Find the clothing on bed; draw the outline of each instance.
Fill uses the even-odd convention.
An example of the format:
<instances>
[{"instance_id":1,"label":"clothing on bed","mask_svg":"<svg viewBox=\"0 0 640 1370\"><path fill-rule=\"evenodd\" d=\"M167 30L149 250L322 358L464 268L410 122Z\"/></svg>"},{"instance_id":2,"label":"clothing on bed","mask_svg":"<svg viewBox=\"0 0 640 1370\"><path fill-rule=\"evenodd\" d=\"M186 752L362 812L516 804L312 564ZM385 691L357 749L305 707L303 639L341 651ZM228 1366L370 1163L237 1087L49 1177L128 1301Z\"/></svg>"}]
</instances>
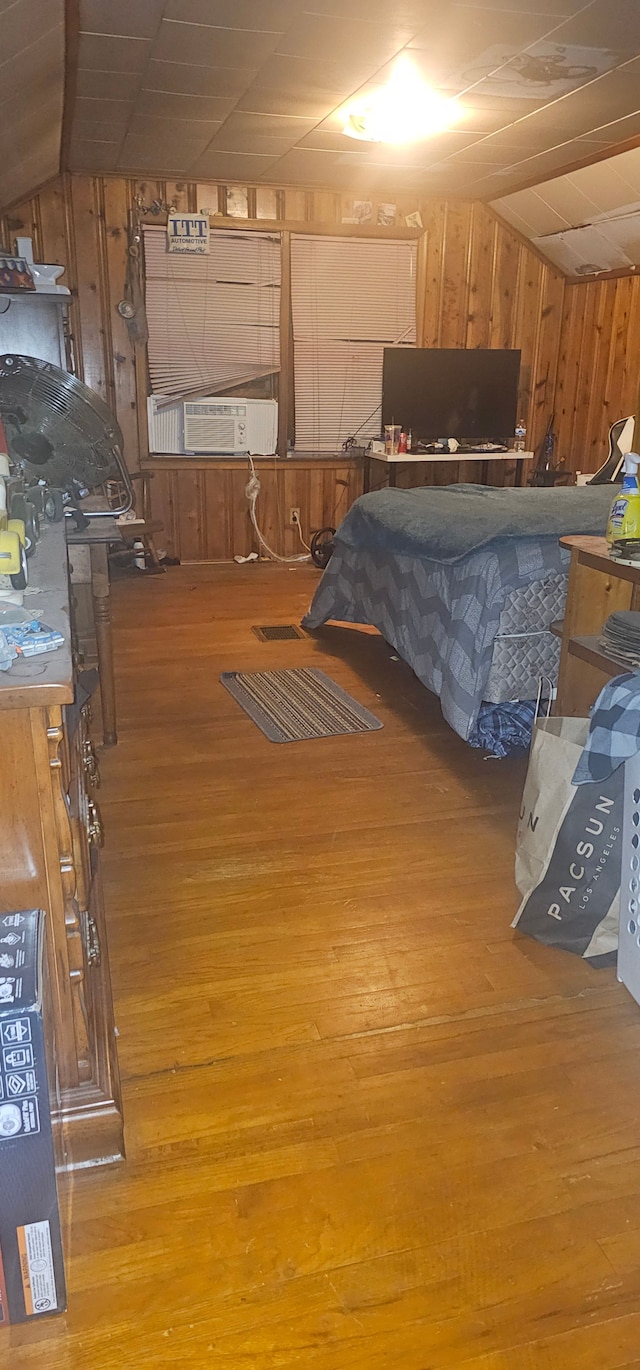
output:
<instances>
[{"instance_id":1,"label":"clothing on bed","mask_svg":"<svg viewBox=\"0 0 640 1370\"><path fill-rule=\"evenodd\" d=\"M394 488L377 491L359 497L350 508L338 531L339 543L354 550L376 549L380 551L428 558L442 564L454 563L485 546L532 537L554 540L571 533L603 536L616 487L609 485L544 489L498 488L467 484L424 487L406 490Z\"/></svg>"},{"instance_id":2,"label":"clothing on bed","mask_svg":"<svg viewBox=\"0 0 640 1370\"><path fill-rule=\"evenodd\" d=\"M394 554L374 546L361 550L345 545L342 538L343 522L336 540L336 549L322 577L311 606L302 623L311 630L330 619L375 625L384 637L412 667L421 682L440 697L444 717L463 739L471 739L490 674L494 641L507 595L515 588L551 577L554 591L558 574L568 567L569 556L554 538L512 540L473 553L450 565L442 565L423 557Z\"/></svg>"}]
</instances>

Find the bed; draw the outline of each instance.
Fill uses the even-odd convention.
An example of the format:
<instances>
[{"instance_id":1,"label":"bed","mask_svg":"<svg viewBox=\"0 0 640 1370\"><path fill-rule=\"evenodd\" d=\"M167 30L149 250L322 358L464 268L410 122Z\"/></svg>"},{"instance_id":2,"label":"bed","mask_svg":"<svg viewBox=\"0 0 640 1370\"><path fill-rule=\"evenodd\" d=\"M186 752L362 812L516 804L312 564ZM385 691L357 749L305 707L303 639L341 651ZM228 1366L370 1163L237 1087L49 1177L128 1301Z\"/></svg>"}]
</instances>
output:
<instances>
[{"instance_id":1,"label":"bed","mask_svg":"<svg viewBox=\"0 0 640 1370\"><path fill-rule=\"evenodd\" d=\"M357 499L335 535L335 549L302 624L311 631L329 620L373 625L440 700L444 717L464 740L500 755L528 740L540 675L556 681L560 647L549 628L563 613L569 557L557 539L568 533L603 535L614 490L608 485L535 490L456 485L405 490L381 490Z\"/></svg>"}]
</instances>

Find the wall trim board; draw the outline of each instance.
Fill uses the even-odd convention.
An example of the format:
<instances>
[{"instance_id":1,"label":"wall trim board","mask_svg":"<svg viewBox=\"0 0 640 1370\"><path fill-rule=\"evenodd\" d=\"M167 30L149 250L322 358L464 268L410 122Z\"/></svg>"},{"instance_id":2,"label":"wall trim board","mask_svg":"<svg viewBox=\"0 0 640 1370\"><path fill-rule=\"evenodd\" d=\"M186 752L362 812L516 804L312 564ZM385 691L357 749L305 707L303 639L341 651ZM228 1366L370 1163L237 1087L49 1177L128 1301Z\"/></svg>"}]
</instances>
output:
<instances>
[{"instance_id":1,"label":"wall trim board","mask_svg":"<svg viewBox=\"0 0 640 1370\"><path fill-rule=\"evenodd\" d=\"M596 272L576 278L572 277L565 278L568 287L574 287L597 282L638 276L640 273L638 268L633 266L627 269L621 268L609 271L604 271Z\"/></svg>"},{"instance_id":2,"label":"wall trim board","mask_svg":"<svg viewBox=\"0 0 640 1370\"><path fill-rule=\"evenodd\" d=\"M74 110L76 97L80 30L80 0L65 0L64 7L65 47L64 72L64 94L59 163L61 173L67 172L69 151L71 142Z\"/></svg>"},{"instance_id":3,"label":"wall trim board","mask_svg":"<svg viewBox=\"0 0 640 1370\"><path fill-rule=\"evenodd\" d=\"M150 454L142 459L141 466L144 470L190 469L207 470L240 470L250 474L250 463L246 457L184 456L169 454ZM256 469L317 470L332 470L345 468L362 469L362 458L350 456L345 453L332 456L313 457L297 456L280 457L253 455L252 460Z\"/></svg>"},{"instance_id":4,"label":"wall trim board","mask_svg":"<svg viewBox=\"0 0 640 1370\"><path fill-rule=\"evenodd\" d=\"M529 189L534 189L581 169L609 159L640 146L640 135L636 134L615 144L603 144L600 152L589 154L565 165L556 171L542 177L539 172L533 177L522 180L503 192L505 198L510 195ZM489 199L481 202L492 203ZM492 192L492 199L497 198Z\"/></svg>"}]
</instances>

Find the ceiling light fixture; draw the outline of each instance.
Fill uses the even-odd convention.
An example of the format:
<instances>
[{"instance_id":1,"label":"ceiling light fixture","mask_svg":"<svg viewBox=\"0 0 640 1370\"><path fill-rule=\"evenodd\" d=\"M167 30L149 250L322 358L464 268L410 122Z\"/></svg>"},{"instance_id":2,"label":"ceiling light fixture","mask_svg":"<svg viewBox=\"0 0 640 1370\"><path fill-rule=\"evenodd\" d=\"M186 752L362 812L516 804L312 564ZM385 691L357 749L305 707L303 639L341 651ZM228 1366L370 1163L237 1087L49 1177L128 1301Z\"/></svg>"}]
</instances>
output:
<instances>
[{"instance_id":1,"label":"ceiling light fixture","mask_svg":"<svg viewBox=\"0 0 640 1370\"><path fill-rule=\"evenodd\" d=\"M381 143L400 144L424 140L458 123L463 116L463 108L454 100L441 98L423 82L409 58L398 59L388 83L364 95L346 110L347 118L343 131L349 137L363 141Z\"/></svg>"}]
</instances>

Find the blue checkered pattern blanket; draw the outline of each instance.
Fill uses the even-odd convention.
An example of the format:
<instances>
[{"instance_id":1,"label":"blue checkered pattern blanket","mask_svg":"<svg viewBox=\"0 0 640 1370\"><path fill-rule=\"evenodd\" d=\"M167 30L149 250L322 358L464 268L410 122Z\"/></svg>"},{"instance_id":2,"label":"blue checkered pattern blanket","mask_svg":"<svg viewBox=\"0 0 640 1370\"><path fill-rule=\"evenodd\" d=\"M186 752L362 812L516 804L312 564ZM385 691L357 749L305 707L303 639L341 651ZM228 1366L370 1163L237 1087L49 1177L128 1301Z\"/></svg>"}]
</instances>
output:
<instances>
[{"instance_id":1,"label":"blue checkered pattern blanket","mask_svg":"<svg viewBox=\"0 0 640 1370\"><path fill-rule=\"evenodd\" d=\"M578 784L604 780L624 762L640 751L640 671L617 676L603 688L592 709L589 734L586 744L573 776L573 783Z\"/></svg>"},{"instance_id":2,"label":"blue checkered pattern blanket","mask_svg":"<svg viewBox=\"0 0 640 1370\"><path fill-rule=\"evenodd\" d=\"M303 625L313 630L329 619L375 626L428 688L439 696L444 717L463 739L472 740L491 666L493 646L506 596L514 589L567 569L569 557L554 538L521 538L482 548L447 566L423 556L410 556L375 547L354 548L341 541L341 528L336 539L336 549L321 580Z\"/></svg>"}]
</instances>

